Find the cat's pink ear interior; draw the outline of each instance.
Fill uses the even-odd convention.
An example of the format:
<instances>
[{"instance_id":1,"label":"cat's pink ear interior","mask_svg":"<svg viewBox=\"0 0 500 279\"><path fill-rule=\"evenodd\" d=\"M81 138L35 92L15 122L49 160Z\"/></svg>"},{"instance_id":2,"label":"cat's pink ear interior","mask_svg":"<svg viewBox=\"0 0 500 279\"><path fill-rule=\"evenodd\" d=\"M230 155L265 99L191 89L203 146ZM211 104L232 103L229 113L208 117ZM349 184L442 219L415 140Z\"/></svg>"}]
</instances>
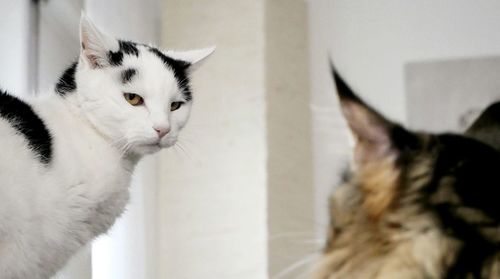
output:
<instances>
[{"instance_id":1,"label":"cat's pink ear interior","mask_svg":"<svg viewBox=\"0 0 500 279\"><path fill-rule=\"evenodd\" d=\"M81 51L80 58L88 65L92 68L99 68L104 66L108 63L107 59L107 55L110 50L117 48L117 41L113 38L106 35L98 29L86 15L82 13L80 23L80 33Z\"/></svg>"},{"instance_id":2,"label":"cat's pink ear interior","mask_svg":"<svg viewBox=\"0 0 500 279\"><path fill-rule=\"evenodd\" d=\"M333 67L332 68L335 82L342 112L353 135L356 142L355 150L354 154L356 163L362 163L381 159L392 154L393 154L391 138L391 130L396 125L387 120L381 115L361 100L351 89Z\"/></svg>"}]
</instances>

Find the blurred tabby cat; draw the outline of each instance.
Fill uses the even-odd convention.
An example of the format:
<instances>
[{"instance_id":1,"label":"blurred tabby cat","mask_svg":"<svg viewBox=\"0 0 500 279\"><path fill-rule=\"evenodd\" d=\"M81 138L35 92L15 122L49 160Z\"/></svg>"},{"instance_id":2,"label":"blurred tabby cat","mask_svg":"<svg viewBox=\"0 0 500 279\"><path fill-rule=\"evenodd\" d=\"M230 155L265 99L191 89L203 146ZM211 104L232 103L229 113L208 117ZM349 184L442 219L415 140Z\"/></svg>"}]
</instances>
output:
<instances>
[{"instance_id":1,"label":"blurred tabby cat","mask_svg":"<svg viewBox=\"0 0 500 279\"><path fill-rule=\"evenodd\" d=\"M354 152L354 167L331 197L331 220L328 239L323 255L314 274L313 279L402 278L421 279L450 278L500 278L500 202L499 198L500 180L500 135L497 128L500 123L500 103L489 106L464 135L412 132L386 119L356 96L337 73L333 71L342 110L356 141Z\"/></svg>"}]
</instances>

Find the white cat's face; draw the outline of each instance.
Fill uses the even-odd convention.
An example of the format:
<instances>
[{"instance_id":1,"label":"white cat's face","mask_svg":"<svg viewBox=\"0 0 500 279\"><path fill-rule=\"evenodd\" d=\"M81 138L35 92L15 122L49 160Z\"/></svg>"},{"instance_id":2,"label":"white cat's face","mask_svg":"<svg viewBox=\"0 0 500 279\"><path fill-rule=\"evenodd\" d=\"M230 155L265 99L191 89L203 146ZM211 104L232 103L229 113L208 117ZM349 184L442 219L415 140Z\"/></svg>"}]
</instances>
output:
<instances>
[{"instance_id":1,"label":"white cat's face","mask_svg":"<svg viewBox=\"0 0 500 279\"><path fill-rule=\"evenodd\" d=\"M107 36L102 33L86 19L82 17L81 29L82 50L76 72L76 82L78 89L78 100L86 117L91 121L98 131L110 139L113 144L125 152L141 155L149 154L176 143L179 133L186 123L190 114L192 97L189 85L188 75L198 66L200 62L213 52L214 48L184 52L161 52L156 48L130 42L116 40Z\"/></svg>"}]
</instances>

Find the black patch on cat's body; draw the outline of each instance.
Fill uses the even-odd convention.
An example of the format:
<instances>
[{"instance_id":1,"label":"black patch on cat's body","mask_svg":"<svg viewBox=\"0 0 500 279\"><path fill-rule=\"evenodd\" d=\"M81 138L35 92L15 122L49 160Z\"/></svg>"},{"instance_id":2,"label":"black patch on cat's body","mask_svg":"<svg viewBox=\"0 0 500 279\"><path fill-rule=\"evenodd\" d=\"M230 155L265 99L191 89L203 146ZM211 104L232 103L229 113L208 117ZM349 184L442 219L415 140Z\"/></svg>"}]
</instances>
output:
<instances>
[{"instance_id":1,"label":"black patch on cat's body","mask_svg":"<svg viewBox=\"0 0 500 279\"><path fill-rule=\"evenodd\" d=\"M70 67L66 69L56 85L55 89L56 93L62 96L66 95L68 93L73 92L75 91L77 87L75 77L76 70L77 66L77 62L74 62Z\"/></svg>"},{"instance_id":2,"label":"black patch on cat's body","mask_svg":"<svg viewBox=\"0 0 500 279\"><path fill-rule=\"evenodd\" d=\"M123 59L124 55L133 55L137 57L139 56L139 51L136 43L128 41L119 40L119 50L117 51L109 51L108 54L108 61L110 65L115 66L121 66L123 62Z\"/></svg>"},{"instance_id":3,"label":"black patch on cat's body","mask_svg":"<svg viewBox=\"0 0 500 279\"><path fill-rule=\"evenodd\" d=\"M174 75L177 81L178 86L181 90L184 97L186 101L192 100L192 94L189 85L189 79L187 74L187 70L190 64L186 62L174 59L165 55L159 50L157 48L149 47L149 50L162 60L165 65L174 72Z\"/></svg>"},{"instance_id":4,"label":"black patch on cat's body","mask_svg":"<svg viewBox=\"0 0 500 279\"><path fill-rule=\"evenodd\" d=\"M137 70L132 68L130 68L125 70L121 73L122 83L125 84L131 81L133 77L137 74Z\"/></svg>"},{"instance_id":5,"label":"black patch on cat's body","mask_svg":"<svg viewBox=\"0 0 500 279\"><path fill-rule=\"evenodd\" d=\"M6 120L21 134L26 138L30 147L36 154L42 163L46 164L50 163L52 156L52 138L47 128L43 122L28 104L13 96L0 90L0 116Z\"/></svg>"}]
</instances>

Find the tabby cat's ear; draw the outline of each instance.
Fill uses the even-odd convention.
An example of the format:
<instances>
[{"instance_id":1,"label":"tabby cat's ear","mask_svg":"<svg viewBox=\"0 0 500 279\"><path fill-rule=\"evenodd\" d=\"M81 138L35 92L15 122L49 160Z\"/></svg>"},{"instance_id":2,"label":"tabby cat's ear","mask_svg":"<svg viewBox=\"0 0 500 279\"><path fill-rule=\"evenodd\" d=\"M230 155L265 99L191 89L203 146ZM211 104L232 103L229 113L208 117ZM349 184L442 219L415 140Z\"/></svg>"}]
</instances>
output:
<instances>
[{"instance_id":1,"label":"tabby cat's ear","mask_svg":"<svg viewBox=\"0 0 500 279\"><path fill-rule=\"evenodd\" d=\"M110 50L117 49L118 45L117 40L113 38L108 36L99 30L91 21L86 15L82 13L80 21L80 39L81 47L80 60L81 60L92 68L99 68L109 64L108 59L108 54Z\"/></svg>"},{"instance_id":2,"label":"tabby cat's ear","mask_svg":"<svg viewBox=\"0 0 500 279\"><path fill-rule=\"evenodd\" d=\"M488 144L498 150L500 150L500 102L497 102L487 107L468 129L464 134L468 136Z\"/></svg>"},{"instance_id":3,"label":"tabby cat's ear","mask_svg":"<svg viewBox=\"0 0 500 279\"><path fill-rule=\"evenodd\" d=\"M174 59L179 60L185 62L188 66L188 70L191 72L199 68L203 63L215 50L216 46L212 46L206 48L194 50L182 51L165 51L165 55L166 55Z\"/></svg>"},{"instance_id":4,"label":"tabby cat's ear","mask_svg":"<svg viewBox=\"0 0 500 279\"><path fill-rule=\"evenodd\" d=\"M387 156L393 155L396 151L393 147L392 136L392 131L397 125L389 121L360 99L346 83L332 65L332 72L335 82L342 112L353 135L356 142L354 157L356 163L361 163L379 160Z\"/></svg>"}]
</instances>

